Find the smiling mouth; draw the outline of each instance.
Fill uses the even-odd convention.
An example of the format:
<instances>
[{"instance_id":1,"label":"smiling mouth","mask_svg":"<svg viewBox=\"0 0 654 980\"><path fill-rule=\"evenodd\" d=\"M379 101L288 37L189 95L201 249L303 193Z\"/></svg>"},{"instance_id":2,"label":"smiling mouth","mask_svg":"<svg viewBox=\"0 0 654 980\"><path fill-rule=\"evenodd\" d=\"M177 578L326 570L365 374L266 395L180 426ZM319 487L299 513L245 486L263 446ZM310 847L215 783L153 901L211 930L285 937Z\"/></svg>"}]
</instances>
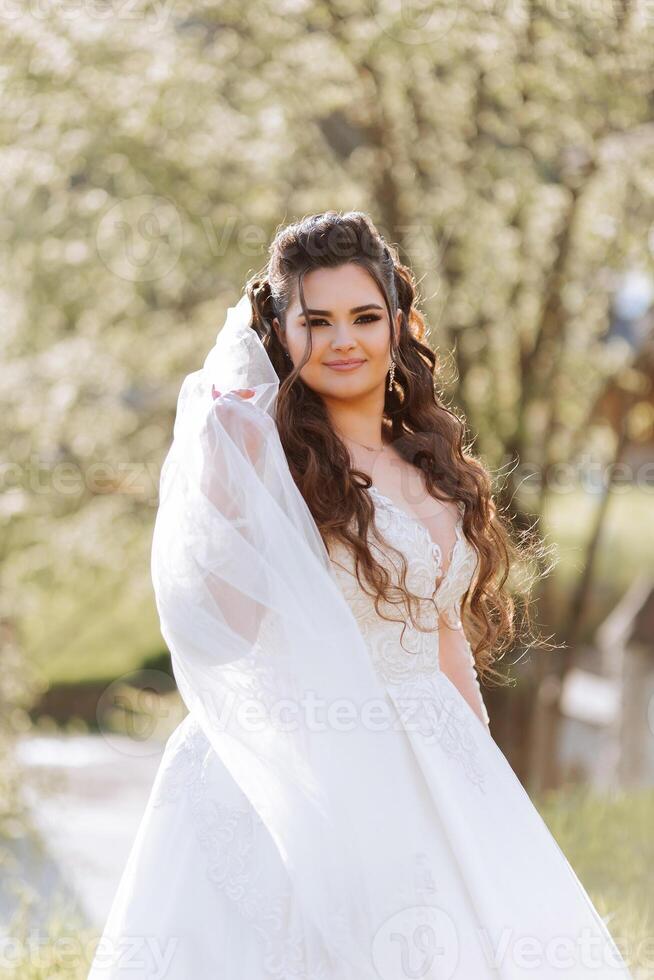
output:
<instances>
[{"instance_id":1,"label":"smiling mouth","mask_svg":"<svg viewBox=\"0 0 654 980\"><path fill-rule=\"evenodd\" d=\"M360 366L366 362L362 359L355 359L357 360L330 362L326 362L326 366L336 370L352 370Z\"/></svg>"}]
</instances>

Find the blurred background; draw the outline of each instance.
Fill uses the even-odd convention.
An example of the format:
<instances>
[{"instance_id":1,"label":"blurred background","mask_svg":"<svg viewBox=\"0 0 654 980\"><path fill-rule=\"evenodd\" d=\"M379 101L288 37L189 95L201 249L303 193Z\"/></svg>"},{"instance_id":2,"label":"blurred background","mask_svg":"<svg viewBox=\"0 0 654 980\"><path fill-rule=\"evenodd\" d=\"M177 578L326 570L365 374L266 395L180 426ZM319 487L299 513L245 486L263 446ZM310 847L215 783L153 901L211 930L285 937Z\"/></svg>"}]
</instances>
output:
<instances>
[{"instance_id":1,"label":"blurred background","mask_svg":"<svg viewBox=\"0 0 654 980\"><path fill-rule=\"evenodd\" d=\"M550 549L550 562L535 579L539 625L555 649L515 649L498 663L511 684L483 688L494 736L602 913L637 978L654 977L654 12L650 0L459 0L293 0L205 3L98 0L5 0L0 11L3 99L0 121L2 366L0 397L1 488L0 701L0 976L84 978L150 789L166 738L184 716L154 606L148 561L161 465L170 440L182 376L200 366L248 274L263 265L274 230L310 211L364 209L416 274L433 345L443 358L442 391L468 422L474 450L492 471L498 499L523 527L535 527Z\"/></svg>"}]
</instances>

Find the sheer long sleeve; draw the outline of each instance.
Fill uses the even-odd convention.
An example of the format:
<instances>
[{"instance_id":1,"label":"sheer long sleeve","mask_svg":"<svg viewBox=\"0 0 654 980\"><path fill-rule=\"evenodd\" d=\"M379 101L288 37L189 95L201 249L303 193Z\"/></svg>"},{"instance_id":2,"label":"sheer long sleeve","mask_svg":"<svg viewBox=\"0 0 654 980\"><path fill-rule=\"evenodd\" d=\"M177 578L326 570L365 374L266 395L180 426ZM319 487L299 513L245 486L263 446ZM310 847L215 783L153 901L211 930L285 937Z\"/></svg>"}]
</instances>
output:
<instances>
[{"instance_id":1,"label":"sheer long sleeve","mask_svg":"<svg viewBox=\"0 0 654 980\"><path fill-rule=\"evenodd\" d=\"M447 563L441 566L441 583L438 594L439 663L442 671L456 687L485 726L489 729L489 717L484 703L471 647L468 641L460 615L462 593L470 584L469 574L473 579L478 567L478 557L474 549L457 566L455 574L451 576L450 567L463 536L461 525L454 521L453 509L429 499L430 507L421 519L442 560L444 555L448 556Z\"/></svg>"},{"instance_id":2,"label":"sheer long sleeve","mask_svg":"<svg viewBox=\"0 0 654 980\"><path fill-rule=\"evenodd\" d=\"M461 624L455 627L441 617L439 652L440 665L442 670L457 688L471 707L489 729L490 719L484 702L471 647Z\"/></svg>"},{"instance_id":3,"label":"sheer long sleeve","mask_svg":"<svg viewBox=\"0 0 654 980\"><path fill-rule=\"evenodd\" d=\"M267 451L274 426L272 418L257 408L248 413L235 408L236 395L219 398L206 406L206 416L197 436L201 461L200 488L214 515L221 514L220 527L215 526L212 531L217 561L224 562L233 550L250 556L250 574L255 577L262 572L251 523L243 497L244 483L240 481L238 468L228 465L229 451L245 467L252 470L261 479L265 472ZM204 584L213 599L224 611L227 626L233 635L240 630L248 644L256 641L266 613L266 606L254 598L255 588L247 592L230 582L218 567L214 570L208 566Z\"/></svg>"}]
</instances>

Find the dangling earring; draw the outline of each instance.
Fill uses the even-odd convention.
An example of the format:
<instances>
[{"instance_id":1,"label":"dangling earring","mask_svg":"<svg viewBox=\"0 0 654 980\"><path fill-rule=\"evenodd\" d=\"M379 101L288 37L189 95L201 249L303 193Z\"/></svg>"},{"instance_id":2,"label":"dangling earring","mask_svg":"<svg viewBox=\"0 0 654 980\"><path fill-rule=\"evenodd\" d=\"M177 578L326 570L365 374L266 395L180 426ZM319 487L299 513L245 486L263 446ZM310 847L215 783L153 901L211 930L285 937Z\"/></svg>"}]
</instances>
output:
<instances>
[{"instance_id":1,"label":"dangling earring","mask_svg":"<svg viewBox=\"0 0 654 980\"><path fill-rule=\"evenodd\" d=\"M394 359L392 359L390 368L389 377L389 381L388 390L391 391L393 390L393 386L395 369L395 363L396 363Z\"/></svg>"}]
</instances>

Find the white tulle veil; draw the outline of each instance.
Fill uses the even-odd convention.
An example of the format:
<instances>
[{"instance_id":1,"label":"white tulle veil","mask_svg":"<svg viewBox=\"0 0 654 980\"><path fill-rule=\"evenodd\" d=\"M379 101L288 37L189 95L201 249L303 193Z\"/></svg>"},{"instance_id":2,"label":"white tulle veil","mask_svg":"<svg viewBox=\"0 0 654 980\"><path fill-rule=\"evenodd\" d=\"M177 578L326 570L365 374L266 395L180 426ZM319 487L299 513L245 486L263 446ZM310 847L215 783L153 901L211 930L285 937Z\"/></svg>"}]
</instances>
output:
<instances>
[{"instance_id":1,"label":"white tulle veil","mask_svg":"<svg viewBox=\"0 0 654 980\"><path fill-rule=\"evenodd\" d=\"M245 294L228 314L202 369L185 377L179 395L173 441L161 471L160 498L152 545L152 575L162 634L169 647L179 691L222 761L252 803L278 847L307 923L307 963L317 973L326 951L334 963L330 977L378 978L376 942L386 914L395 907L415 853L411 822L417 788L393 705L375 674L356 621L332 575L327 552L308 507L292 479L274 421L278 377L251 323L251 303ZM243 399L229 391L246 386L255 389L254 398ZM212 385L225 394L214 401Z\"/></svg>"}]
</instances>

